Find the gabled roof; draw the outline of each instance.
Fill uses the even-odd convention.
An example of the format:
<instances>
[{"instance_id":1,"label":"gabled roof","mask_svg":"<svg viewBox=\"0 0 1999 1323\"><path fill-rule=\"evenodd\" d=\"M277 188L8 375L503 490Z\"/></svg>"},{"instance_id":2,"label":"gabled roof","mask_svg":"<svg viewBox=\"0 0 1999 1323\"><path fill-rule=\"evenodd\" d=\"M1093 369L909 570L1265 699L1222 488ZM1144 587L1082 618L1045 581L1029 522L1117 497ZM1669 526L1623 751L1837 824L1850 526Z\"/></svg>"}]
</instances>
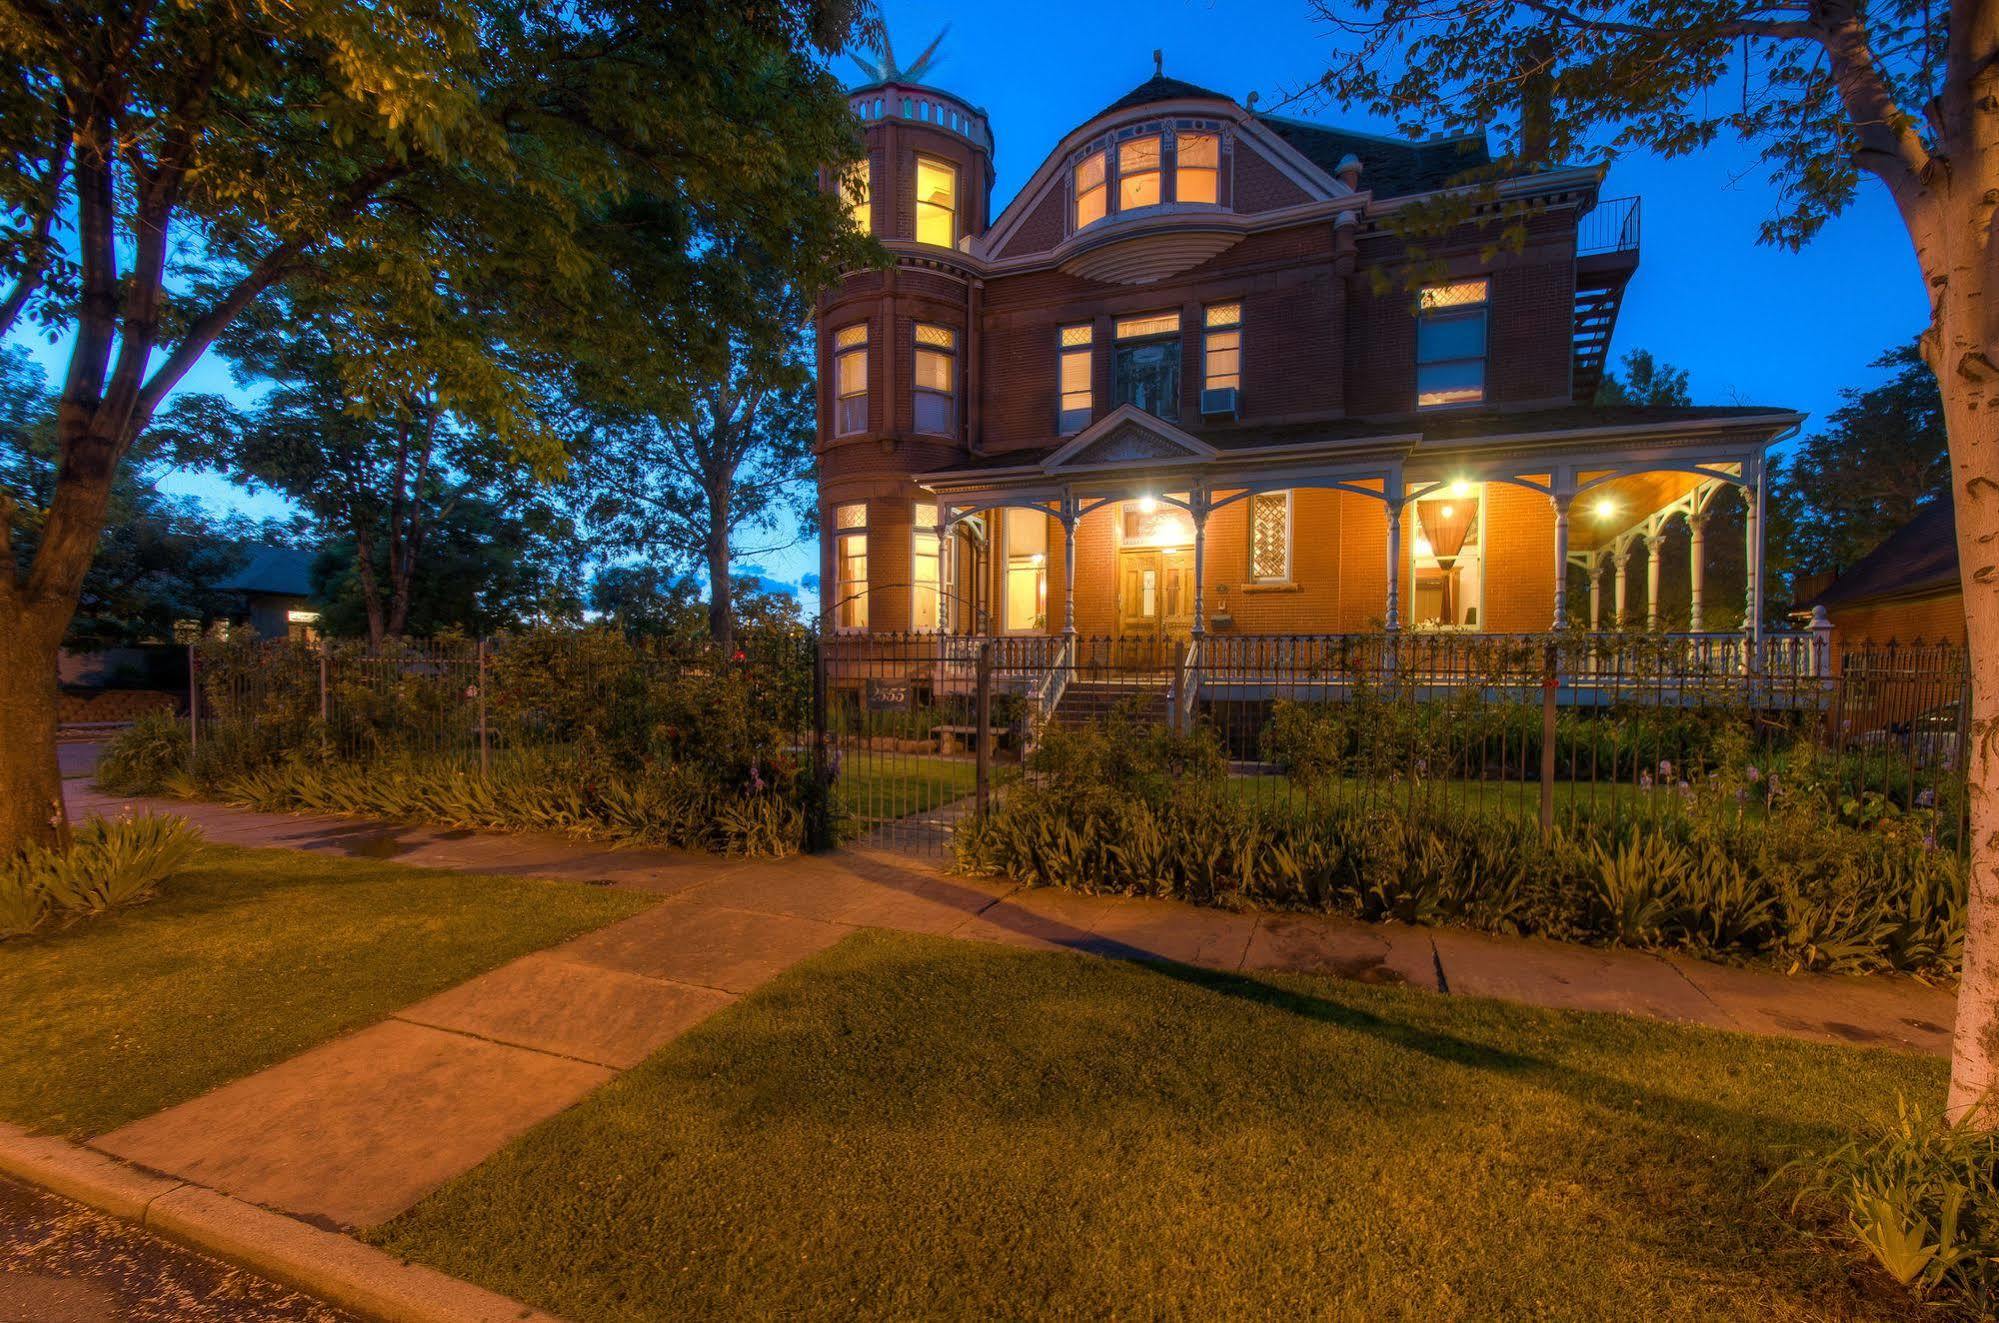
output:
<instances>
[{"instance_id":1,"label":"gabled roof","mask_svg":"<svg viewBox=\"0 0 1999 1323\"><path fill-rule=\"evenodd\" d=\"M272 546L246 546L241 549L249 558L240 569L216 585L219 590L285 596L308 597L312 594L311 566L316 556L314 551Z\"/></svg>"},{"instance_id":2,"label":"gabled roof","mask_svg":"<svg viewBox=\"0 0 1999 1323\"><path fill-rule=\"evenodd\" d=\"M1255 117L1330 176L1336 173L1339 162L1350 153L1362 162L1360 187L1384 198L1420 193L1446 187L1467 171L1491 165L1490 151L1482 135L1412 141L1360 133L1273 115Z\"/></svg>"},{"instance_id":3,"label":"gabled roof","mask_svg":"<svg viewBox=\"0 0 1999 1323\"><path fill-rule=\"evenodd\" d=\"M1103 109L1093 119L1140 105L1179 99L1215 99L1233 102L1233 97L1159 74L1155 75Z\"/></svg>"},{"instance_id":4,"label":"gabled roof","mask_svg":"<svg viewBox=\"0 0 1999 1323\"><path fill-rule=\"evenodd\" d=\"M1914 517L1858 561L1810 604L1831 608L1869 600L1919 597L1960 589L1960 583L1953 500L1943 497L1920 507Z\"/></svg>"}]
</instances>

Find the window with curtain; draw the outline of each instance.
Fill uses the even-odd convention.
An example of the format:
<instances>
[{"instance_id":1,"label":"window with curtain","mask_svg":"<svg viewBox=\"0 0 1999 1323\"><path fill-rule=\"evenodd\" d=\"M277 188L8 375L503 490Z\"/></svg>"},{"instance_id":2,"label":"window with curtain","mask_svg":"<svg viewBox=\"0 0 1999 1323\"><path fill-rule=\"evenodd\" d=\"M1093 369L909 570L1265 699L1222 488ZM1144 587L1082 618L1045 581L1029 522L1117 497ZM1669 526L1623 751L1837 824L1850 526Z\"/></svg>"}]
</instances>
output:
<instances>
[{"instance_id":1,"label":"window with curtain","mask_svg":"<svg viewBox=\"0 0 1999 1323\"><path fill-rule=\"evenodd\" d=\"M868 426L868 327L864 322L836 330L834 364L835 388L835 434L844 435L865 431Z\"/></svg>"},{"instance_id":2,"label":"window with curtain","mask_svg":"<svg viewBox=\"0 0 1999 1323\"><path fill-rule=\"evenodd\" d=\"M1014 632L1045 629L1047 617L1047 559L1049 518L1039 511L1008 507L1004 512L1004 543L1006 578L1003 608L1003 628Z\"/></svg>"},{"instance_id":3,"label":"window with curtain","mask_svg":"<svg viewBox=\"0 0 1999 1323\"><path fill-rule=\"evenodd\" d=\"M865 630L869 624L868 601L867 510L865 503L857 502L835 506L834 552L836 593L835 600L835 626L842 630Z\"/></svg>"},{"instance_id":4,"label":"window with curtain","mask_svg":"<svg viewBox=\"0 0 1999 1323\"><path fill-rule=\"evenodd\" d=\"M1251 578L1258 582L1288 583L1291 576L1291 521L1292 493L1288 491L1256 493L1251 498Z\"/></svg>"},{"instance_id":5,"label":"window with curtain","mask_svg":"<svg viewBox=\"0 0 1999 1323\"><path fill-rule=\"evenodd\" d=\"M1118 145L1118 207L1120 211L1158 204L1161 200L1161 139L1157 134L1128 140Z\"/></svg>"},{"instance_id":6,"label":"window with curtain","mask_svg":"<svg viewBox=\"0 0 1999 1323\"><path fill-rule=\"evenodd\" d=\"M1116 403L1133 405L1163 420L1174 421L1178 418L1181 346L1179 314L1170 313L1121 319L1115 324L1114 379Z\"/></svg>"},{"instance_id":7,"label":"window with curtain","mask_svg":"<svg viewBox=\"0 0 1999 1323\"><path fill-rule=\"evenodd\" d=\"M1489 281L1485 277L1423 288L1420 294L1417 335L1417 406L1430 407L1475 403L1483 400L1487 347Z\"/></svg>"},{"instance_id":8,"label":"window with curtain","mask_svg":"<svg viewBox=\"0 0 1999 1323\"><path fill-rule=\"evenodd\" d=\"M1215 204L1219 197L1219 135L1205 133L1182 133L1177 136L1176 150L1175 197L1177 202Z\"/></svg>"},{"instance_id":9,"label":"window with curtain","mask_svg":"<svg viewBox=\"0 0 1999 1323\"><path fill-rule=\"evenodd\" d=\"M916 240L921 243L954 248L957 241L958 170L948 162L920 155L916 159Z\"/></svg>"},{"instance_id":10,"label":"window with curtain","mask_svg":"<svg viewBox=\"0 0 1999 1323\"><path fill-rule=\"evenodd\" d=\"M1059 432L1064 435L1070 435L1088 426L1093 409L1093 328L1088 325L1062 327L1059 333Z\"/></svg>"},{"instance_id":11,"label":"window with curtain","mask_svg":"<svg viewBox=\"0 0 1999 1323\"><path fill-rule=\"evenodd\" d=\"M955 431L956 333L948 327L918 323L914 330L915 347L913 393L914 425L915 431L948 436Z\"/></svg>"},{"instance_id":12,"label":"window with curtain","mask_svg":"<svg viewBox=\"0 0 1999 1323\"><path fill-rule=\"evenodd\" d=\"M1074 205L1075 209L1074 228L1079 230L1103 218L1107 210L1107 173L1106 152L1099 150L1088 155L1073 168Z\"/></svg>"},{"instance_id":13,"label":"window with curtain","mask_svg":"<svg viewBox=\"0 0 1999 1323\"><path fill-rule=\"evenodd\" d=\"M1208 306L1205 311L1204 362L1204 390L1240 388L1242 310L1239 301Z\"/></svg>"},{"instance_id":14,"label":"window with curtain","mask_svg":"<svg viewBox=\"0 0 1999 1323\"><path fill-rule=\"evenodd\" d=\"M912 514L913 535L911 613L910 629L915 632L933 632L939 628L942 593L942 562L940 522L936 503L919 502L914 504Z\"/></svg>"}]
</instances>

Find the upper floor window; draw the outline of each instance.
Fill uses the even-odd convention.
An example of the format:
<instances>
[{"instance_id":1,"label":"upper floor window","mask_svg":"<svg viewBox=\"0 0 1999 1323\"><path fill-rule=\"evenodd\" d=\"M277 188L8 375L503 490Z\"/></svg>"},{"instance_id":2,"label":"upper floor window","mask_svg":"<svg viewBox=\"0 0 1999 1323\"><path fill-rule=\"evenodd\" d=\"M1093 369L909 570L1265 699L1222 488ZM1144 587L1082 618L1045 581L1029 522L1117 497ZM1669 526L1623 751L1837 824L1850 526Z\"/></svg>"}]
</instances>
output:
<instances>
[{"instance_id":1,"label":"upper floor window","mask_svg":"<svg viewBox=\"0 0 1999 1323\"><path fill-rule=\"evenodd\" d=\"M1090 154L1074 167L1073 180L1075 200L1075 229L1079 230L1105 216L1107 211L1106 153L1100 150Z\"/></svg>"},{"instance_id":2,"label":"upper floor window","mask_svg":"<svg viewBox=\"0 0 1999 1323\"><path fill-rule=\"evenodd\" d=\"M866 323L859 323L839 329L835 334L835 435L845 435L868 430L868 328Z\"/></svg>"},{"instance_id":3,"label":"upper floor window","mask_svg":"<svg viewBox=\"0 0 1999 1323\"><path fill-rule=\"evenodd\" d=\"M842 182L843 196L850 219L856 228L864 234L872 233L871 160L864 159L853 163L848 169Z\"/></svg>"},{"instance_id":4,"label":"upper floor window","mask_svg":"<svg viewBox=\"0 0 1999 1323\"><path fill-rule=\"evenodd\" d=\"M916 160L916 240L921 243L950 247L956 245L959 176L956 168L947 162L919 155Z\"/></svg>"},{"instance_id":5,"label":"upper floor window","mask_svg":"<svg viewBox=\"0 0 1999 1323\"><path fill-rule=\"evenodd\" d=\"M914 427L917 432L948 435L955 431L956 333L948 327L920 323L915 326L915 369L913 387Z\"/></svg>"},{"instance_id":6,"label":"upper floor window","mask_svg":"<svg viewBox=\"0 0 1999 1323\"><path fill-rule=\"evenodd\" d=\"M1062 435L1074 434L1089 424L1093 410L1093 328L1086 324L1061 327L1059 343L1059 430Z\"/></svg>"},{"instance_id":7,"label":"upper floor window","mask_svg":"<svg viewBox=\"0 0 1999 1323\"><path fill-rule=\"evenodd\" d=\"M1118 146L1118 206L1120 211L1158 204L1161 200L1161 139L1157 134L1127 140Z\"/></svg>"},{"instance_id":8,"label":"upper floor window","mask_svg":"<svg viewBox=\"0 0 1999 1323\"><path fill-rule=\"evenodd\" d=\"M1291 573L1291 519L1292 493L1288 491L1261 492L1251 496L1251 578L1258 582L1289 582Z\"/></svg>"},{"instance_id":9,"label":"upper floor window","mask_svg":"<svg viewBox=\"0 0 1999 1323\"><path fill-rule=\"evenodd\" d=\"M1430 407L1481 402L1485 397L1485 380L1489 281L1483 277L1423 288L1420 294L1417 334L1417 407Z\"/></svg>"},{"instance_id":10,"label":"upper floor window","mask_svg":"<svg viewBox=\"0 0 1999 1323\"><path fill-rule=\"evenodd\" d=\"M835 628L843 630L865 630L868 626L867 508L864 502L837 505L834 510L834 551L836 592L833 612Z\"/></svg>"},{"instance_id":11,"label":"upper floor window","mask_svg":"<svg viewBox=\"0 0 1999 1323\"><path fill-rule=\"evenodd\" d=\"M1219 136L1206 133L1182 133L1177 136L1175 198L1177 202L1214 204L1219 200Z\"/></svg>"},{"instance_id":12,"label":"upper floor window","mask_svg":"<svg viewBox=\"0 0 1999 1323\"><path fill-rule=\"evenodd\" d=\"M1114 386L1117 404L1129 403L1161 419L1174 422L1178 417L1180 362L1180 320L1178 312L1120 319L1115 325Z\"/></svg>"},{"instance_id":13,"label":"upper floor window","mask_svg":"<svg viewBox=\"0 0 1999 1323\"><path fill-rule=\"evenodd\" d=\"M1242 311L1239 301L1208 306L1205 311L1204 366L1204 390L1240 389Z\"/></svg>"}]
</instances>

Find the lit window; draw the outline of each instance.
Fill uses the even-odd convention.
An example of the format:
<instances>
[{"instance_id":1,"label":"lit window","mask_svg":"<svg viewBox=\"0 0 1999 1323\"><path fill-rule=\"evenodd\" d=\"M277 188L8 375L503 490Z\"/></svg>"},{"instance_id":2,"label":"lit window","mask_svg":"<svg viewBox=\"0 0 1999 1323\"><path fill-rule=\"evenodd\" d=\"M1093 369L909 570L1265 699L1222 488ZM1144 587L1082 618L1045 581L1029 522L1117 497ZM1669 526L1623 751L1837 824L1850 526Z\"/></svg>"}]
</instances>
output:
<instances>
[{"instance_id":1,"label":"lit window","mask_svg":"<svg viewBox=\"0 0 1999 1323\"><path fill-rule=\"evenodd\" d=\"M1093 408L1092 360L1093 330L1088 324L1061 328L1060 335L1059 376L1060 406L1059 429L1062 435L1072 434L1089 425Z\"/></svg>"},{"instance_id":2,"label":"lit window","mask_svg":"<svg viewBox=\"0 0 1999 1323\"><path fill-rule=\"evenodd\" d=\"M956 221L959 172L949 163L920 155L916 159L916 240L921 243L949 247L955 246L957 237Z\"/></svg>"},{"instance_id":3,"label":"lit window","mask_svg":"<svg viewBox=\"0 0 1999 1323\"><path fill-rule=\"evenodd\" d=\"M956 377L955 334L949 327L918 323L915 328L915 368L913 396L915 431L948 436L955 431L955 381Z\"/></svg>"},{"instance_id":4,"label":"lit window","mask_svg":"<svg viewBox=\"0 0 1999 1323\"><path fill-rule=\"evenodd\" d=\"M919 502L913 506L913 559L912 564L911 631L932 632L941 626L941 544L937 505Z\"/></svg>"},{"instance_id":5,"label":"lit window","mask_svg":"<svg viewBox=\"0 0 1999 1323\"><path fill-rule=\"evenodd\" d=\"M1219 140L1218 135L1202 133L1181 133L1177 139L1175 198L1180 202L1213 204L1218 202Z\"/></svg>"},{"instance_id":6,"label":"lit window","mask_svg":"<svg viewBox=\"0 0 1999 1323\"><path fill-rule=\"evenodd\" d=\"M1258 582L1288 582L1290 578L1291 532L1291 492L1279 491L1252 495L1251 542L1251 577Z\"/></svg>"},{"instance_id":7,"label":"lit window","mask_svg":"<svg viewBox=\"0 0 1999 1323\"><path fill-rule=\"evenodd\" d=\"M1420 294L1417 336L1417 401L1419 408L1483 401L1488 314L1488 280L1481 278L1424 288Z\"/></svg>"},{"instance_id":8,"label":"lit window","mask_svg":"<svg viewBox=\"0 0 1999 1323\"><path fill-rule=\"evenodd\" d=\"M1161 138L1155 135L1128 140L1118 146L1119 211L1159 204L1161 200Z\"/></svg>"},{"instance_id":9,"label":"lit window","mask_svg":"<svg viewBox=\"0 0 1999 1323\"><path fill-rule=\"evenodd\" d=\"M850 165L843 182L843 187L848 213L854 226L863 234L872 233L871 180L871 161L864 159Z\"/></svg>"},{"instance_id":10,"label":"lit window","mask_svg":"<svg viewBox=\"0 0 1999 1323\"><path fill-rule=\"evenodd\" d=\"M1037 511L1018 508L1005 509L1004 535L1006 563L1006 582L1003 623L1007 631L1041 630L1046 627L1047 581L1048 517Z\"/></svg>"},{"instance_id":11,"label":"lit window","mask_svg":"<svg viewBox=\"0 0 1999 1323\"><path fill-rule=\"evenodd\" d=\"M1079 230L1104 217L1107 203L1106 180L1106 157L1104 151L1097 151L1086 157L1074 167L1073 177L1075 200L1075 229Z\"/></svg>"},{"instance_id":12,"label":"lit window","mask_svg":"<svg viewBox=\"0 0 1999 1323\"><path fill-rule=\"evenodd\" d=\"M1175 313L1121 319L1116 325L1113 372L1116 403L1133 405L1163 420L1173 421L1178 419L1180 359L1179 316Z\"/></svg>"},{"instance_id":13,"label":"lit window","mask_svg":"<svg viewBox=\"0 0 1999 1323\"><path fill-rule=\"evenodd\" d=\"M1240 384L1241 340L1241 306L1238 302L1208 306L1205 315L1206 328L1204 342L1204 388L1208 390L1238 389Z\"/></svg>"},{"instance_id":14,"label":"lit window","mask_svg":"<svg viewBox=\"0 0 1999 1323\"><path fill-rule=\"evenodd\" d=\"M865 431L868 426L868 328L864 322L840 329L835 335L836 435L845 435Z\"/></svg>"},{"instance_id":15,"label":"lit window","mask_svg":"<svg viewBox=\"0 0 1999 1323\"><path fill-rule=\"evenodd\" d=\"M835 506L835 541L836 592L834 613L836 628L843 630L865 630L868 626L867 510L865 503L856 503Z\"/></svg>"}]
</instances>

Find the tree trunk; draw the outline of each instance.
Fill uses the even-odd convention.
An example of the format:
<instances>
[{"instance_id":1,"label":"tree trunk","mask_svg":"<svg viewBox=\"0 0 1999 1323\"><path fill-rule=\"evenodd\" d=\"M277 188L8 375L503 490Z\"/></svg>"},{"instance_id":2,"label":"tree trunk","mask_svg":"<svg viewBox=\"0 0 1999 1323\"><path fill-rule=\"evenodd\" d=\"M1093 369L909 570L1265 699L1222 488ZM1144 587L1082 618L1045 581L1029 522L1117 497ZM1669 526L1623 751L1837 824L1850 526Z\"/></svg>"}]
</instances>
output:
<instances>
[{"instance_id":1,"label":"tree trunk","mask_svg":"<svg viewBox=\"0 0 1999 1323\"><path fill-rule=\"evenodd\" d=\"M29 846L62 847L68 844L68 829L57 754L57 656L62 630L35 616L48 614L46 607L42 612L9 611L0 622L0 861Z\"/></svg>"},{"instance_id":2,"label":"tree trunk","mask_svg":"<svg viewBox=\"0 0 1999 1323\"><path fill-rule=\"evenodd\" d=\"M712 514L705 555L709 580L709 625L711 638L726 651L733 644L734 624L731 572L726 519ZM720 510L711 498L710 511Z\"/></svg>"},{"instance_id":3,"label":"tree trunk","mask_svg":"<svg viewBox=\"0 0 1999 1323\"><path fill-rule=\"evenodd\" d=\"M1932 356L1943 397L1952 467L1957 539L1972 684L1971 739L1968 765L1970 869L1963 966L1957 1006L1948 1112L1954 1118L1988 1126L1999 1123L1999 1116L1972 1113L1999 1078L1999 765L1992 748L1999 716L1999 443L1999 383L1966 369L1953 342L1964 344L1945 329ZM1953 284L1953 300L1962 294Z\"/></svg>"}]
</instances>

